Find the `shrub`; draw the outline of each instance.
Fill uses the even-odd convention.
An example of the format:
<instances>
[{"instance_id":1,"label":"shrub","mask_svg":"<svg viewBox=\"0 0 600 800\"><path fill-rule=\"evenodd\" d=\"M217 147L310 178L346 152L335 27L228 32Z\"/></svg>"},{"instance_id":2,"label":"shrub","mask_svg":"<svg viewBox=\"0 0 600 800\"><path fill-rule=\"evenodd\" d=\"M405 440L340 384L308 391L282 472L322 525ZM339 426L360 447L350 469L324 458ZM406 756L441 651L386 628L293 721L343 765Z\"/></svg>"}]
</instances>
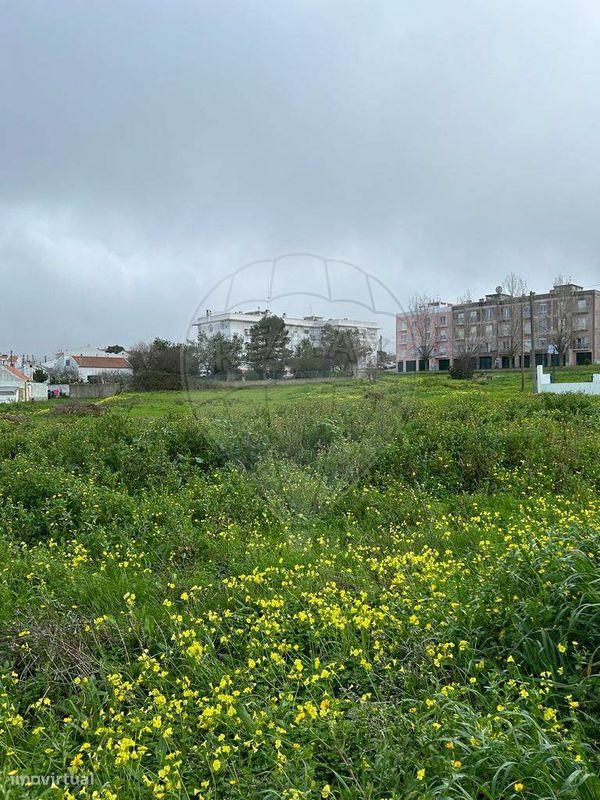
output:
<instances>
[{"instance_id":1,"label":"shrub","mask_svg":"<svg viewBox=\"0 0 600 800\"><path fill-rule=\"evenodd\" d=\"M457 358L455 358L451 367L448 373L451 378L464 380L472 378L474 373L474 365L472 357L469 355L462 355Z\"/></svg>"}]
</instances>

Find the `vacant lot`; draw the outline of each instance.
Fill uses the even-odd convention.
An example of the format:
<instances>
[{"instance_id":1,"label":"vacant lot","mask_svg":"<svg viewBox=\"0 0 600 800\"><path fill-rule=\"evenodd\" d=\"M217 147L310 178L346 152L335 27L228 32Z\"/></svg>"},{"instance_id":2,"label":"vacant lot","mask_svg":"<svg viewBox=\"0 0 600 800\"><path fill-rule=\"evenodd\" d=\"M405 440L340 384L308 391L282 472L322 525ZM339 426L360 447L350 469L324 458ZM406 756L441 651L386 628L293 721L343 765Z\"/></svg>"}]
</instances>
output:
<instances>
[{"instance_id":1,"label":"vacant lot","mask_svg":"<svg viewBox=\"0 0 600 800\"><path fill-rule=\"evenodd\" d=\"M15 407L0 415L0 767L7 797L181 798L402 799L599 798L600 690L600 403L591 397L522 395L518 373L464 382L437 376L249 389L119 396L73 413L53 413L55 406ZM20 775L79 777L80 786L14 786Z\"/></svg>"}]
</instances>

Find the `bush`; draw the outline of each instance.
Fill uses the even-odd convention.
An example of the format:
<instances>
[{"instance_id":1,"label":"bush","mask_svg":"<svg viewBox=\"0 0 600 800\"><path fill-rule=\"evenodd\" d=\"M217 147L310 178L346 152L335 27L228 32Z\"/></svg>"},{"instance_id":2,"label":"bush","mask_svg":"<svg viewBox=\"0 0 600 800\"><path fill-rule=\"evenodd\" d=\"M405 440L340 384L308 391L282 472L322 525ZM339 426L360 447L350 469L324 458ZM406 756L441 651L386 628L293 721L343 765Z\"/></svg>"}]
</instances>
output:
<instances>
[{"instance_id":1,"label":"bush","mask_svg":"<svg viewBox=\"0 0 600 800\"><path fill-rule=\"evenodd\" d=\"M182 390L182 380L181 375L177 373L156 371L157 370L145 370L135 373L130 385L131 389L135 391L141 391Z\"/></svg>"},{"instance_id":2,"label":"bush","mask_svg":"<svg viewBox=\"0 0 600 800\"><path fill-rule=\"evenodd\" d=\"M110 399L102 416L51 415L41 410L0 417L0 745L6 774L94 773L100 798L179 797L190 787L204 787L204 797L246 800L270 795L283 798L421 798L429 800L544 798L587 800L600 797L600 704L596 685L600 644L600 402L579 396L529 395L473 384L452 388L446 379L428 375L422 382L386 380L367 392L361 383L241 389L233 402L221 385L203 419L187 414L184 398L133 396ZM156 417L161 401L171 413Z\"/></svg>"},{"instance_id":3,"label":"bush","mask_svg":"<svg viewBox=\"0 0 600 800\"><path fill-rule=\"evenodd\" d=\"M454 379L472 379L474 372L474 365L472 357L467 355L463 355L456 359L455 359L449 371L449 376Z\"/></svg>"}]
</instances>

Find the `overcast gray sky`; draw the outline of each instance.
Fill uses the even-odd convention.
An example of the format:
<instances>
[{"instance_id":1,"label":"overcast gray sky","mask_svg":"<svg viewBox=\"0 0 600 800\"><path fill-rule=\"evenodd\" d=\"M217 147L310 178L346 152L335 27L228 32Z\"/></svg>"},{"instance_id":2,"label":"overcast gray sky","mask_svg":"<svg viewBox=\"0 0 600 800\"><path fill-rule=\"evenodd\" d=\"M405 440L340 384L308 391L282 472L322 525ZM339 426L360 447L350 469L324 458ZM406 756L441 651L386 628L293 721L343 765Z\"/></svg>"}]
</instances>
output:
<instances>
[{"instance_id":1,"label":"overcast gray sky","mask_svg":"<svg viewBox=\"0 0 600 800\"><path fill-rule=\"evenodd\" d=\"M157 335L182 339L195 306L218 278L250 261L299 250L351 261L378 276L402 301L418 290L450 300L469 287L474 297L491 290L511 269L521 274L536 291L548 288L557 272L569 273L583 285L600 284L600 7L595 0L434 0L258 2L133 0L0 0L0 349L49 354L62 345L130 343Z\"/></svg>"}]
</instances>

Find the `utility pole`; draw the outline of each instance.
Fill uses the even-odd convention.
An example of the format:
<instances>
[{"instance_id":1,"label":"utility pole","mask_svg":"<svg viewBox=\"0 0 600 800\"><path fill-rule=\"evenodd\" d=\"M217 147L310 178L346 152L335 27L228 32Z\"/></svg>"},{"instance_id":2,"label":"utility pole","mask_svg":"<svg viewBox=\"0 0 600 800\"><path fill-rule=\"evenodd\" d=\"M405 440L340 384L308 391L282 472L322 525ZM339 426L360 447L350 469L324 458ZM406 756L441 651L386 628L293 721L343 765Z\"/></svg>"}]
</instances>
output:
<instances>
[{"instance_id":1,"label":"utility pole","mask_svg":"<svg viewBox=\"0 0 600 800\"><path fill-rule=\"evenodd\" d=\"M531 345L530 364L532 379L532 388L534 393L536 392L537 384L535 350L535 335L534 312L534 292L530 290L529 299L531 330Z\"/></svg>"},{"instance_id":2,"label":"utility pole","mask_svg":"<svg viewBox=\"0 0 600 800\"><path fill-rule=\"evenodd\" d=\"M522 296L520 306L520 315L521 337L520 372L521 370L521 391L524 392L525 388L524 356L524 296Z\"/></svg>"}]
</instances>

